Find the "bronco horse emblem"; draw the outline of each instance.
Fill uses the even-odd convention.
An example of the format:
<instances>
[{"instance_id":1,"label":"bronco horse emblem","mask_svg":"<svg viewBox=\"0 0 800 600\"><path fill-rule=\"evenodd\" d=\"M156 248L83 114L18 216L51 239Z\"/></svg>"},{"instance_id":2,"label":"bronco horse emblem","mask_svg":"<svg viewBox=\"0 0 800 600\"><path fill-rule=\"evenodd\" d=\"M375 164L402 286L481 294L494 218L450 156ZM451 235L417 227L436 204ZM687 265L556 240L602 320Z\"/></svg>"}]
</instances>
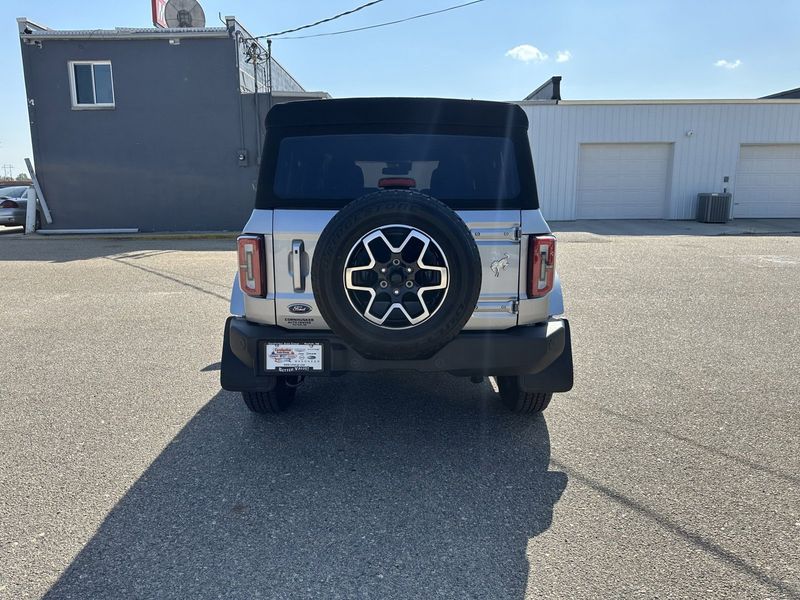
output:
<instances>
[{"instance_id":1,"label":"bronco horse emblem","mask_svg":"<svg viewBox=\"0 0 800 600\"><path fill-rule=\"evenodd\" d=\"M490 267L493 272L495 277L500 277L500 271L506 271L509 265L509 258L510 258L508 253L504 253L503 257L497 260L491 262Z\"/></svg>"}]
</instances>

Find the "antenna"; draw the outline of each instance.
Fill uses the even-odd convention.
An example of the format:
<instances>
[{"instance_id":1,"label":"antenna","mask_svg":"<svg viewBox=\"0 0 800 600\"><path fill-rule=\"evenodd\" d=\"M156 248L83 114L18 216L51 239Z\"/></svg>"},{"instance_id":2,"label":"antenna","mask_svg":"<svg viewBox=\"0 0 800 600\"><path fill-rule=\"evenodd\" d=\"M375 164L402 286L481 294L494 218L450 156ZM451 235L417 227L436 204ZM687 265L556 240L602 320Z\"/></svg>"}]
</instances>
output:
<instances>
[{"instance_id":1,"label":"antenna","mask_svg":"<svg viewBox=\"0 0 800 600\"><path fill-rule=\"evenodd\" d=\"M169 28L200 28L205 27L205 16L202 8L196 0L169 0L166 5L164 11L164 17Z\"/></svg>"}]
</instances>

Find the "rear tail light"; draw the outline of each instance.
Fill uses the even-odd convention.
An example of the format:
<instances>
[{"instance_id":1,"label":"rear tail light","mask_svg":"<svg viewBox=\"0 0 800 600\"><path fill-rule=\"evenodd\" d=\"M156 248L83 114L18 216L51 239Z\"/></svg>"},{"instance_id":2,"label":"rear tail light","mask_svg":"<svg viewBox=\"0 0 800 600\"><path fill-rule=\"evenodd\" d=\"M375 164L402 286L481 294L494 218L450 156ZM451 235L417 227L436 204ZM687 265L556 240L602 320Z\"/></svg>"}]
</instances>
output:
<instances>
[{"instance_id":1,"label":"rear tail light","mask_svg":"<svg viewBox=\"0 0 800 600\"><path fill-rule=\"evenodd\" d=\"M239 281L241 289L245 294L256 297L264 297L266 291L264 241L262 236L245 235L237 237L239 270Z\"/></svg>"},{"instance_id":2,"label":"rear tail light","mask_svg":"<svg viewBox=\"0 0 800 600\"><path fill-rule=\"evenodd\" d=\"M19 208L19 207L18 203L12 200L8 199L0 203L0 208Z\"/></svg>"},{"instance_id":3,"label":"rear tail light","mask_svg":"<svg viewBox=\"0 0 800 600\"><path fill-rule=\"evenodd\" d=\"M542 297L551 291L553 287L555 271L555 261L556 241L553 236L531 236L529 242L528 273L528 296L534 298Z\"/></svg>"}]
</instances>

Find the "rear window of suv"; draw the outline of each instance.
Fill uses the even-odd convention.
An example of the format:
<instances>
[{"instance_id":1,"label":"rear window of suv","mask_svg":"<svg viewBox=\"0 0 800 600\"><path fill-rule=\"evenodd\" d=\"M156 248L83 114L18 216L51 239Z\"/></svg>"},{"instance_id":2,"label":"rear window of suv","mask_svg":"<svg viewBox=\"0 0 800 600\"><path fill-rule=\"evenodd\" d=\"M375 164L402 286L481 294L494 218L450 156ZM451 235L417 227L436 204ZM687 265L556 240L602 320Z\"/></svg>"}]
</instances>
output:
<instances>
[{"instance_id":1,"label":"rear window of suv","mask_svg":"<svg viewBox=\"0 0 800 600\"><path fill-rule=\"evenodd\" d=\"M328 200L351 199L373 191L394 187L417 190L442 200L501 201L517 197L521 190L513 142L507 137L431 134L397 134L369 133L365 134L337 134L285 137L280 142L274 180L274 194L281 199L311 199Z\"/></svg>"},{"instance_id":2,"label":"rear window of suv","mask_svg":"<svg viewBox=\"0 0 800 600\"><path fill-rule=\"evenodd\" d=\"M23 186L24 187L14 187L0 188L0 197L15 198L22 198L26 193L28 188Z\"/></svg>"}]
</instances>

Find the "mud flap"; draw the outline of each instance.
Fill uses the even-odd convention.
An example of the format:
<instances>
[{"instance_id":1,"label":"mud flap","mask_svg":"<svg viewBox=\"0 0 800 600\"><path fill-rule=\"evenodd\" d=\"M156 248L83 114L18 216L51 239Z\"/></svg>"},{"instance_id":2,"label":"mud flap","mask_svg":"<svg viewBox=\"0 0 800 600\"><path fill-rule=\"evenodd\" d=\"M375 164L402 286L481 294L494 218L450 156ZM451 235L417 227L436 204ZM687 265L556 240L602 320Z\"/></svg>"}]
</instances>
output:
<instances>
[{"instance_id":1,"label":"mud flap","mask_svg":"<svg viewBox=\"0 0 800 600\"><path fill-rule=\"evenodd\" d=\"M573 367L570 326L568 321L564 319L565 330L564 349L559 357L543 370L537 373L519 376L519 386L522 391L529 392L566 392L573 388Z\"/></svg>"},{"instance_id":2,"label":"mud flap","mask_svg":"<svg viewBox=\"0 0 800 600\"><path fill-rule=\"evenodd\" d=\"M225 325L220 374L220 382L223 389L230 391L271 391L277 385L277 376L256 376L256 365L247 366L232 352L230 340L230 323L233 317L229 317Z\"/></svg>"}]
</instances>

